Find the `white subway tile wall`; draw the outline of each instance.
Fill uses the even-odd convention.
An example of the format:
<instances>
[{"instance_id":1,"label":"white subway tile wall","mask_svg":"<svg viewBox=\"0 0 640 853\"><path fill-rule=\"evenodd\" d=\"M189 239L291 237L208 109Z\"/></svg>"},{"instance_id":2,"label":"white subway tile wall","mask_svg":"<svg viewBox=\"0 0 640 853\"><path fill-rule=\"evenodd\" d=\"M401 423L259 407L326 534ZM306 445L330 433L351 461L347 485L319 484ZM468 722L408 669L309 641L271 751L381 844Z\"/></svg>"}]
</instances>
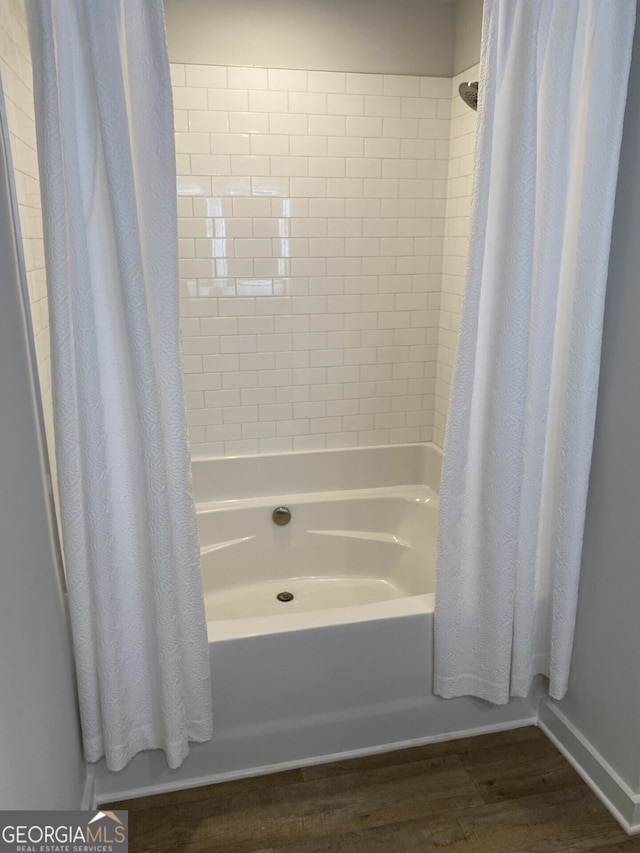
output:
<instances>
[{"instance_id":1,"label":"white subway tile wall","mask_svg":"<svg viewBox=\"0 0 640 853\"><path fill-rule=\"evenodd\" d=\"M38 163L37 158L31 59L23 0L1 0L0 5L0 66L14 171L32 321L47 440L54 487L56 483L53 437L53 412L51 396L51 380L49 334L49 322L44 255L43 232Z\"/></svg>"},{"instance_id":2,"label":"white subway tile wall","mask_svg":"<svg viewBox=\"0 0 640 853\"><path fill-rule=\"evenodd\" d=\"M442 281L445 249L452 79L174 64L172 68L177 152L182 332L187 405L193 456L228 455L432 440L434 424Z\"/></svg>"},{"instance_id":3,"label":"white subway tile wall","mask_svg":"<svg viewBox=\"0 0 640 853\"><path fill-rule=\"evenodd\" d=\"M468 81L478 81L480 67L476 65L453 78L451 86L451 100L450 144L441 294L433 439L438 445L443 446L465 284L472 192L477 113L468 107L458 95L459 84Z\"/></svg>"}]
</instances>

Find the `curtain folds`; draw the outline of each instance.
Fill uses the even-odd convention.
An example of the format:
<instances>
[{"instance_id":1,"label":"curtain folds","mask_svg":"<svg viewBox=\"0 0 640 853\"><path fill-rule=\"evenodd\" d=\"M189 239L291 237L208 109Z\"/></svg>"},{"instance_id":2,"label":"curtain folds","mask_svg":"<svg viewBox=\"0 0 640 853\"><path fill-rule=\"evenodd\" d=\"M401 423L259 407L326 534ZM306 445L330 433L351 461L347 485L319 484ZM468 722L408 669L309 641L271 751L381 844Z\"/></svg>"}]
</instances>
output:
<instances>
[{"instance_id":1,"label":"curtain folds","mask_svg":"<svg viewBox=\"0 0 640 853\"><path fill-rule=\"evenodd\" d=\"M602 325L611 228L636 5L630 0L485 0L477 155L466 297L447 429L442 478L435 625L435 692L444 697L471 694L497 704L528 693L536 673L550 676L550 695L559 699L567 689L576 607L582 539L596 407Z\"/></svg>"},{"instance_id":2,"label":"curtain folds","mask_svg":"<svg viewBox=\"0 0 640 853\"><path fill-rule=\"evenodd\" d=\"M209 740L212 733L210 672L184 407L179 338L175 173L172 103L161 0L40 0L27 4L34 65L34 82L51 324L53 401L63 538L85 755L90 762L105 756L110 769L119 770L141 749L163 748L170 768L179 766L188 752L188 742Z\"/></svg>"}]
</instances>

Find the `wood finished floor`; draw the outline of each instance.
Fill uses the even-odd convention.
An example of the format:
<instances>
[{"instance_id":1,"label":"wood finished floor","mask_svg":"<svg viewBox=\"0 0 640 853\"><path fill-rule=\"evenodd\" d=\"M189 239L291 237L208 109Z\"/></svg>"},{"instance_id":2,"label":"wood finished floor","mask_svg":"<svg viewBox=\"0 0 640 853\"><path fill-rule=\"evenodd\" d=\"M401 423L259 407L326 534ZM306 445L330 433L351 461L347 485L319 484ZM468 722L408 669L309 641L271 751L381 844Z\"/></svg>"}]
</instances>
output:
<instances>
[{"instance_id":1,"label":"wood finished floor","mask_svg":"<svg viewBox=\"0 0 640 853\"><path fill-rule=\"evenodd\" d=\"M129 809L130 853L356 853L412 853L443 850L452 853L558 853L562 851L640 851L640 837L629 838L557 750L537 728L531 727L492 735L432 745L111 804L109 808Z\"/></svg>"}]
</instances>

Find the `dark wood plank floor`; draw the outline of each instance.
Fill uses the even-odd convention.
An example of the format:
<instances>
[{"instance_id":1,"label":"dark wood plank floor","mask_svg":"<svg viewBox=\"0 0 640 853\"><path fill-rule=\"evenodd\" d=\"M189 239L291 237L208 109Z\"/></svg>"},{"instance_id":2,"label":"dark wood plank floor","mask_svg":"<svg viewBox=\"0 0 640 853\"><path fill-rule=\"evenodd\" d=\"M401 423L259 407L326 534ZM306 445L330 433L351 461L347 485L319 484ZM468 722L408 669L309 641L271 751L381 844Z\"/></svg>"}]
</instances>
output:
<instances>
[{"instance_id":1,"label":"dark wood plank floor","mask_svg":"<svg viewBox=\"0 0 640 853\"><path fill-rule=\"evenodd\" d=\"M537 728L531 727L492 735L432 745L112 804L108 807L128 809L131 853L343 853L414 853L441 850L454 853L556 853L563 851L601 851L616 853L640 849L640 837L629 838L555 748Z\"/></svg>"}]
</instances>

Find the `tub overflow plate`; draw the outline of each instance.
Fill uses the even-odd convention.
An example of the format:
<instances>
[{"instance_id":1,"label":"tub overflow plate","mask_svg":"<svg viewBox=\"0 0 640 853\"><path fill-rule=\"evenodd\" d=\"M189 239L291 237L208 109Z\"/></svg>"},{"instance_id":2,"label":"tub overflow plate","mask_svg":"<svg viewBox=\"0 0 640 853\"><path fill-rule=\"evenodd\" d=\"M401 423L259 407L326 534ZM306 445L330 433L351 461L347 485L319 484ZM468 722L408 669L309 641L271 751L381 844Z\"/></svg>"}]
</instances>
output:
<instances>
[{"instance_id":1,"label":"tub overflow plate","mask_svg":"<svg viewBox=\"0 0 640 853\"><path fill-rule=\"evenodd\" d=\"M287 507L281 506L274 509L272 515L272 519L275 524L279 526L283 526L288 524L291 520L291 510Z\"/></svg>"},{"instance_id":2,"label":"tub overflow plate","mask_svg":"<svg viewBox=\"0 0 640 853\"><path fill-rule=\"evenodd\" d=\"M295 596L290 592L284 591L279 593L278 593L276 597L278 601L285 602L289 602L293 600Z\"/></svg>"}]
</instances>

